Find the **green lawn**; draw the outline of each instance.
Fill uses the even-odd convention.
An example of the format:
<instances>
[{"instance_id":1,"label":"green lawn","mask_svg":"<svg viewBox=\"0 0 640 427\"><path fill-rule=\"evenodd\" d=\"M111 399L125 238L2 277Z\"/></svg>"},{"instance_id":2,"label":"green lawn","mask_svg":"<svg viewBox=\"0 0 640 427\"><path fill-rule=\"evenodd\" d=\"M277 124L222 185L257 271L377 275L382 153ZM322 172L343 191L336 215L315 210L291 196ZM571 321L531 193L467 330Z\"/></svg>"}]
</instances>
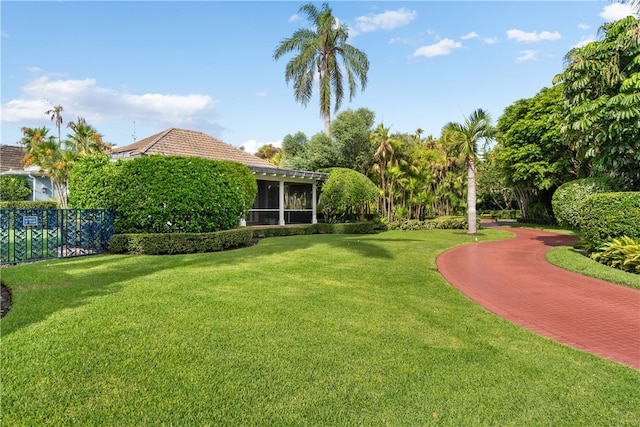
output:
<instances>
[{"instance_id":1,"label":"green lawn","mask_svg":"<svg viewBox=\"0 0 640 427\"><path fill-rule=\"evenodd\" d=\"M460 231L398 231L364 236L322 235L270 238L250 248L219 253L156 257L99 256L44 262L1 269L2 280L13 288L14 308L1 322L2 425L13 426L69 425L144 426L162 425L297 426L397 426L436 425L461 426L607 426L640 424L640 372L540 337L487 312L446 283L436 270L435 256L450 247L474 240ZM508 237L510 233L482 229L483 239Z\"/></svg>"}]
</instances>

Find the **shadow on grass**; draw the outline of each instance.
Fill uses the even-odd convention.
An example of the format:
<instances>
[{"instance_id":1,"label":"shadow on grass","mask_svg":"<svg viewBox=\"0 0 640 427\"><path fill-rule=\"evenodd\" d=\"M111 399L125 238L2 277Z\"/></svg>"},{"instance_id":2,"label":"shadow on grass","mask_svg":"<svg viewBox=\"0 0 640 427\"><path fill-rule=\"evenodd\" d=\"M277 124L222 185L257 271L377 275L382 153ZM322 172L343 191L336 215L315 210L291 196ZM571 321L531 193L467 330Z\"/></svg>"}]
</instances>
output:
<instances>
[{"instance_id":1,"label":"shadow on grass","mask_svg":"<svg viewBox=\"0 0 640 427\"><path fill-rule=\"evenodd\" d=\"M206 254L195 254L151 256L103 255L86 256L70 259L45 261L19 265L3 269L2 274L3 283L10 287L13 295L13 301L11 309L1 322L0 334L6 336L20 329L42 321L61 310L77 308L89 303L92 299L120 292L126 286L126 282L155 274L167 269L209 267L213 265L230 266L247 262L248 257L265 257L295 250L303 250L318 244L326 244L334 248L350 251L359 256L374 258L393 259L392 253L368 235L314 235L273 238L275 244L265 245L261 244L251 247Z\"/></svg>"}]
</instances>

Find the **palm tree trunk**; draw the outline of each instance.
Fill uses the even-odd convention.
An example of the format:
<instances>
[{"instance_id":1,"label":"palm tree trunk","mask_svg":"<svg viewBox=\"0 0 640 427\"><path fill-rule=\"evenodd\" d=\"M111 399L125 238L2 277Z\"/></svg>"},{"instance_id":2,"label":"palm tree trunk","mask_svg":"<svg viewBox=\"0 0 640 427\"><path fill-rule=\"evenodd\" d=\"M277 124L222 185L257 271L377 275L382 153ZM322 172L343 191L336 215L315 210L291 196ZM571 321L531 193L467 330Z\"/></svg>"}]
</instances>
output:
<instances>
[{"instance_id":1,"label":"palm tree trunk","mask_svg":"<svg viewBox=\"0 0 640 427\"><path fill-rule=\"evenodd\" d=\"M477 234L476 219L476 171L475 160L473 157L469 157L468 162L468 187L467 200L468 222L468 234Z\"/></svg>"},{"instance_id":2,"label":"palm tree trunk","mask_svg":"<svg viewBox=\"0 0 640 427\"><path fill-rule=\"evenodd\" d=\"M324 132L326 136L330 136L331 131L330 130L330 111L328 110L323 113L324 125Z\"/></svg>"}]
</instances>

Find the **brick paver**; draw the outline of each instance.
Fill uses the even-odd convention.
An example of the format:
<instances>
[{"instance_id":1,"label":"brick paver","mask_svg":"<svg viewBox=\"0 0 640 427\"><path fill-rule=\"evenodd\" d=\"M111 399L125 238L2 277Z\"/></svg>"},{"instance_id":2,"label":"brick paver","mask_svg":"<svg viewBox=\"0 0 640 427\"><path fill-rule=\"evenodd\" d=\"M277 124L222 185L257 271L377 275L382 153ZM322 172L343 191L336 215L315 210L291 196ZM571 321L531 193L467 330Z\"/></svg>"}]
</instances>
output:
<instances>
[{"instance_id":1,"label":"brick paver","mask_svg":"<svg viewBox=\"0 0 640 427\"><path fill-rule=\"evenodd\" d=\"M567 271L554 266L546 261L545 254L552 246L571 245L576 241L573 237L544 231L504 227L517 236L509 240L469 244L457 247L440 255L437 259L438 269L446 280L470 298L496 314L537 333L568 345L635 368L640 370L640 291Z\"/></svg>"}]
</instances>

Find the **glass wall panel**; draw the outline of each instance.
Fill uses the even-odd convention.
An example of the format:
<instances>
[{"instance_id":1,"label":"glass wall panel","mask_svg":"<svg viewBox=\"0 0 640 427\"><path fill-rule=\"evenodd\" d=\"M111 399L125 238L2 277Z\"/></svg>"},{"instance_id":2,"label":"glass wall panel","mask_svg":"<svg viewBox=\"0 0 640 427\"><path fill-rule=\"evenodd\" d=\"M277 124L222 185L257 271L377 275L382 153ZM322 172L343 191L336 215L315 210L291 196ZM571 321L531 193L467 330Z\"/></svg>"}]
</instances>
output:
<instances>
[{"instance_id":1,"label":"glass wall panel","mask_svg":"<svg viewBox=\"0 0 640 427\"><path fill-rule=\"evenodd\" d=\"M278 209L279 205L279 182L273 181L257 180L258 191L256 199L252 208L255 209Z\"/></svg>"},{"instance_id":2,"label":"glass wall panel","mask_svg":"<svg viewBox=\"0 0 640 427\"><path fill-rule=\"evenodd\" d=\"M312 209L312 184L285 183L285 210L299 210Z\"/></svg>"}]
</instances>

